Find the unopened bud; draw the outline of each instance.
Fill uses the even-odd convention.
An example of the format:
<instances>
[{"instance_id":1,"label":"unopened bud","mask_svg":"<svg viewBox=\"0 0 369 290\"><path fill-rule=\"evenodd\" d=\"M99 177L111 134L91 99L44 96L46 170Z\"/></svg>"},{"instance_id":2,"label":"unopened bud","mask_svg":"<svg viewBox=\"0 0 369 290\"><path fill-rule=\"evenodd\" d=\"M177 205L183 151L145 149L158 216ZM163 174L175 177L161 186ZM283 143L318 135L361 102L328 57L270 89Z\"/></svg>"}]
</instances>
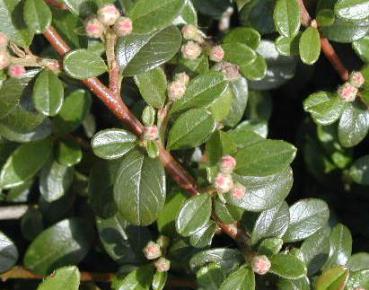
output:
<instances>
[{"instance_id":1,"label":"unopened bud","mask_svg":"<svg viewBox=\"0 0 369 290\"><path fill-rule=\"evenodd\" d=\"M226 155L222 157L219 163L219 168L221 172L225 174L229 174L232 173L235 168L237 163L236 160L236 159L229 155Z\"/></svg>"},{"instance_id":2,"label":"unopened bud","mask_svg":"<svg viewBox=\"0 0 369 290\"><path fill-rule=\"evenodd\" d=\"M85 31L87 36L91 38L101 38L103 35L105 28L102 22L99 21L96 17L92 17L92 18L87 19L85 23Z\"/></svg>"},{"instance_id":3,"label":"unopened bud","mask_svg":"<svg viewBox=\"0 0 369 290\"><path fill-rule=\"evenodd\" d=\"M162 254L160 246L156 243L152 241L150 241L143 250L145 257L149 260L153 260L159 258Z\"/></svg>"},{"instance_id":4,"label":"unopened bud","mask_svg":"<svg viewBox=\"0 0 369 290\"><path fill-rule=\"evenodd\" d=\"M239 66L237 65L226 62L220 62L222 63L217 63L214 67L215 70L218 71L222 72L225 75L226 79L230 81L239 79L241 77L239 69Z\"/></svg>"},{"instance_id":5,"label":"unopened bud","mask_svg":"<svg viewBox=\"0 0 369 290\"><path fill-rule=\"evenodd\" d=\"M211 48L209 55L210 60L216 62L220 62L224 59L224 55L225 53L223 49L220 45L216 46L213 46L215 47Z\"/></svg>"},{"instance_id":6,"label":"unopened bud","mask_svg":"<svg viewBox=\"0 0 369 290\"><path fill-rule=\"evenodd\" d=\"M170 243L170 238L166 236L162 235L160 236L159 237L156 242L161 248L161 249L165 249L168 248L168 247Z\"/></svg>"},{"instance_id":7,"label":"unopened bud","mask_svg":"<svg viewBox=\"0 0 369 290\"><path fill-rule=\"evenodd\" d=\"M168 93L168 97L170 101L174 102L182 98L184 95L186 91L186 84L179 80L175 80L177 81L174 81L169 84L167 89Z\"/></svg>"},{"instance_id":8,"label":"unopened bud","mask_svg":"<svg viewBox=\"0 0 369 290\"><path fill-rule=\"evenodd\" d=\"M252 260L251 264L253 272L254 272L259 275L264 275L268 273L271 267L271 263L267 256L263 255L259 256L255 256Z\"/></svg>"},{"instance_id":9,"label":"unopened bud","mask_svg":"<svg viewBox=\"0 0 369 290\"><path fill-rule=\"evenodd\" d=\"M119 11L116 7L116 6L112 4L108 4L99 9L97 13L98 18L100 22L107 26L110 26L114 24L121 15Z\"/></svg>"},{"instance_id":10,"label":"unopened bud","mask_svg":"<svg viewBox=\"0 0 369 290\"><path fill-rule=\"evenodd\" d=\"M353 102L355 99L358 92L358 89L349 83L347 82L340 87L339 86L338 93L341 98L342 99L347 102Z\"/></svg>"},{"instance_id":11,"label":"unopened bud","mask_svg":"<svg viewBox=\"0 0 369 290\"><path fill-rule=\"evenodd\" d=\"M362 73L360 72L352 72L350 76L350 80L349 81L351 85L357 88L359 88L364 84L365 80L365 79Z\"/></svg>"},{"instance_id":12,"label":"unopened bud","mask_svg":"<svg viewBox=\"0 0 369 290\"><path fill-rule=\"evenodd\" d=\"M7 47L9 39L8 41L8 39L7 35L1 32L0 33L0 49L3 49Z\"/></svg>"},{"instance_id":13,"label":"unopened bud","mask_svg":"<svg viewBox=\"0 0 369 290\"><path fill-rule=\"evenodd\" d=\"M182 82L183 83L187 86L190 80L190 77L184 72L180 73L179 73L175 75L175 79L177 82L177 80Z\"/></svg>"},{"instance_id":14,"label":"unopened bud","mask_svg":"<svg viewBox=\"0 0 369 290\"><path fill-rule=\"evenodd\" d=\"M232 188L231 193L232 197L237 200L240 200L244 198L246 194L246 188L242 185L238 183Z\"/></svg>"},{"instance_id":15,"label":"unopened bud","mask_svg":"<svg viewBox=\"0 0 369 290\"><path fill-rule=\"evenodd\" d=\"M130 18L126 17L119 17L117 21L115 22L114 27L114 32L120 37L126 36L132 33L133 27L132 21Z\"/></svg>"},{"instance_id":16,"label":"unopened bud","mask_svg":"<svg viewBox=\"0 0 369 290\"><path fill-rule=\"evenodd\" d=\"M20 78L24 76L26 72L26 70L24 66L17 64L13 64L15 65L10 65L8 69L8 75L13 78Z\"/></svg>"},{"instance_id":17,"label":"unopened bud","mask_svg":"<svg viewBox=\"0 0 369 290\"><path fill-rule=\"evenodd\" d=\"M186 43L186 44L182 46L181 50L182 54L185 59L194 60L195 60L201 55L202 51L201 47L195 42L191 41L190 41Z\"/></svg>"},{"instance_id":18,"label":"unopened bud","mask_svg":"<svg viewBox=\"0 0 369 290\"><path fill-rule=\"evenodd\" d=\"M159 132L157 126L148 126L144 128L143 138L144 140L153 141L159 138Z\"/></svg>"},{"instance_id":19,"label":"unopened bud","mask_svg":"<svg viewBox=\"0 0 369 290\"><path fill-rule=\"evenodd\" d=\"M0 50L0 70L4 69L9 66L10 62L10 58L8 52L5 50Z\"/></svg>"},{"instance_id":20,"label":"unopened bud","mask_svg":"<svg viewBox=\"0 0 369 290\"><path fill-rule=\"evenodd\" d=\"M158 272L168 272L170 269L171 264L169 260L165 258L162 257L155 261L154 264L157 271Z\"/></svg>"},{"instance_id":21,"label":"unopened bud","mask_svg":"<svg viewBox=\"0 0 369 290\"><path fill-rule=\"evenodd\" d=\"M226 193L230 191L233 187L233 181L231 176L226 174L219 173L215 179L214 186L218 193Z\"/></svg>"},{"instance_id":22,"label":"unopened bud","mask_svg":"<svg viewBox=\"0 0 369 290\"><path fill-rule=\"evenodd\" d=\"M184 39L187 40L191 40L195 41L199 43L203 43L204 41L204 37L205 37L204 33L195 26L191 24L184 26L181 31Z\"/></svg>"},{"instance_id":23,"label":"unopened bud","mask_svg":"<svg viewBox=\"0 0 369 290\"><path fill-rule=\"evenodd\" d=\"M60 70L60 65L59 61L50 59L51 60L46 60L45 63L45 67L54 72L59 72Z\"/></svg>"}]
</instances>

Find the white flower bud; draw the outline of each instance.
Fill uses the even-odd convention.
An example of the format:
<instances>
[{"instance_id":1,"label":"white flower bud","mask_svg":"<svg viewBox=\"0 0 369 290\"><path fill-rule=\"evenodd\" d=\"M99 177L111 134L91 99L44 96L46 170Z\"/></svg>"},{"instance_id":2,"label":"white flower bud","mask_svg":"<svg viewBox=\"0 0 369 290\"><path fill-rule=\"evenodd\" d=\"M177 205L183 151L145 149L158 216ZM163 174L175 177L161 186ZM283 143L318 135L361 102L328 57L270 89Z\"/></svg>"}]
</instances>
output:
<instances>
[{"instance_id":1,"label":"white flower bud","mask_svg":"<svg viewBox=\"0 0 369 290\"><path fill-rule=\"evenodd\" d=\"M0 70L4 69L9 66L10 62L10 58L8 52L5 50L0 50Z\"/></svg>"},{"instance_id":2,"label":"white flower bud","mask_svg":"<svg viewBox=\"0 0 369 290\"><path fill-rule=\"evenodd\" d=\"M85 31L87 36L91 38L101 38L103 35L105 28L103 24L95 17L94 17L87 19L85 22Z\"/></svg>"},{"instance_id":3,"label":"white flower bud","mask_svg":"<svg viewBox=\"0 0 369 290\"><path fill-rule=\"evenodd\" d=\"M110 26L114 24L121 15L119 11L116 7L116 6L112 4L108 4L99 9L97 13L97 16L100 22L107 26Z\"/></svg>"},{"instance_id":4,"label":"white flower bud","mask_svg":"<svg viewBox=\"0 0 369 290\"><path fill-rule=\"evenodd\" d=\"M169 260L165 258L162 257L155 261L154 264L157 271L158 272L168 272L170 270L170 266L171 264Z\"/></svg>"},{"instance_id":5,"label":"white flower bud","mask_svg":"<svg viewBox=\"0 0 369 290\"><path fill-rule=\"evenodd\" d=\"M167 89L168 93L168 97L170 101L174 102L182 98L184 95L186 91L186 85L181 80L177 80L170 83L169 84Z\"/></svg>"},{"instance_id":6,"label":"white flower bud","mask_svg":"<svg viewBox=\"0 0 369 290\"><path fill-rule=\"evenodd\" d=\"M126 36L132 33L133 27L132 21L130 18L126 17L119 17L119 19L115 22L114 27L114 32L120 37Z\"/></svg>"},{"instance_id":7,"label":"white flower bud","mask_svg":"<svg viewBox=\"0 0 369 290\"><path fill-rule=\"evenodd\" d=\"M242 185L238 183L232 188L231 193L232 197L236 200L240 200L244 198L246 194L246 188Z\"/></svg>"},{"instance_id":8,"label":"white flower bud","mask_svg":"<svg viewBox=\"0 0 369 290\"><path fill-rule=\"evenodd\" d=\"M143 250L145 257L149 260L153 260L159 258L162 254L160 246L156 243L152 241L150 241Z\"/></svg>"},{"instance_id":9,"label":"white flower bud","mask_svg":"<svg viewBox=\"0 0 369 290\"><path fill-rule=\"evenodd\" d=\"M148 126L144 128L143 138L144 140L153 141L158 139L159 138L159 134L157 126Z\"/></svg>"},{"instance_id":10,"label":"white flower bud","mask_svg":"<svg viewBox=\"0 0 369 290\"><path fill-rule=\"evenodd\" d=\"M202 53L202 49L196 42L190 41L183 45L181 49L183 57L186 59L192 60L196 60L201 54Z\"/></svg>"},{"instance_id":11,"label":"white flower bud","mask_svg":"<svg viewBox=\"0 0 369 290\"><path fill-rule=\"evenodd\" d=\"M205 34L195 26L191 24L184 26L181 31L184 39L187 40L191 40L195 41L199 43L203 43L204 41Z\"/></svg>"},{"instance_id":12,"label":"white flower bud","mask_svg":"<svg viewBox=\"0 0 369 290\"><path fill-rule=\"evenodd\" d=\"M220 45L216 45L218 46L215 46L210 50L209 57L211 61L217 62L221 62L224 58L225 53L223 49Z\"/></svg>"},{"instance_id":13,"label":"white flower bud","mask_svg":"<svg viewBox=\"0 0 369 290\"><path fill-rule=\"evenodd\" d=\"M339 86L338 92L337 90L339 96L346 102L353 102L356 98L358 91L359 90L348 82L347 82L340 87Z\"/></svg>"},{"instance_id":14,"label":"white flower bud","mask_svg":"<svg viewBox=\"0 0 369 290\"><path fill-rule=\"evenodd\" d=\"M232 173L235 168L237 163L236 160L236 159L229 155L226 155L222 157L219 163L219 168L221 172L225 174L229 174Z\"/></svg>"},{"instance_id":15,"label":"white flower bud","mask_svg":"<svg viewBox=\"0 0 369 290\"><path fill-rule=\"evenodd\" d=\"M190 77L184 72L180 73L178 73L176 74L174 79L177 81L177 80L182 82L183 83L187 86L190 80Z\"/></svg>"},{"instance_id":16,"label":"white flower bud","mask_svg":"<svg viewBox=\"0 0 369 290\"><path fill-rule=\"evenodd\" d=\"M255 256L252 260L251 264L253 272L254 272L259 275L264 275L268 273L271 267L271 263L267 256L263 255L259 256Z\"/></svg>"},{"instance_id":17,"label":"white flower bud","mask_svg":"<svg viewBox=\"0 0 369 290\"><path fill-rule=\"evenodd\" d=\"M226 193L230 191L233 187L234 186L232 178L230 175L219 173L215 179L214 184L214 186L218 193Z\"/></svg>"},{"instance_id":18,"label":"white flower bud","mask_svg":"<svg viewBox=\"0 0 369 290\"><path fill-rule=\"evenodd\" d=\"M3 49L7 47L9 39L8 41L8 39L7 35L1 32L0 33L0 49Z\"/></svg>"},{"instance_id":19,"label":"white flower bud","mask_svg":"<svg viewBox=\"0 0 369 290\"><path fill-rule=\"evenodd\" d=\"M350 81L349 81L351 85L357 88L358 88L362 87L365 82L365 79L362 73L360 72L352 72L350 76Z\"/></svg>"},{"instance_id":20,"label":"white flower bud","mask_svg":"<svg viewBox=\"0 0 369 290\"><path fill-rule=\"evenodd\" d=\"M26 70L24 66L17 64L13 64L15 65L10 65L8 69L8 75L13 78L19 78L23 77L26 72Z\"/></svg>"}]
</instances>

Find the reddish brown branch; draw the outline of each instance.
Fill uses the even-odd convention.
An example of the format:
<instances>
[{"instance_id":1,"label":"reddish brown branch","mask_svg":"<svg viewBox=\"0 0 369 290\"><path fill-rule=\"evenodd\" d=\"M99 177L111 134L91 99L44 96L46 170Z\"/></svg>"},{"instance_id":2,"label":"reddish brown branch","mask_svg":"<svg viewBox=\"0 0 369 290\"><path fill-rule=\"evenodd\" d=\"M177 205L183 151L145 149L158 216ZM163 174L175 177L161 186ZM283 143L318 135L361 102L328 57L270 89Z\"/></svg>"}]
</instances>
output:
<instances>
[{"instance_id":1,"label":"reddish brown branch","mask_svg":"<svg viewBox=\"0 0 369 290\"><path fill-rule=\"evenodd\" d=\"M47 4L49 4L49 5L54 7L58 9L67 10L68 8L65 4L60 2L57 0L46 0Z\"/></svg>"},{"instance_id":2,"label":"reddish brown branch","mask_svg":"<svg viewBox=\"0 0 369 290\"><path fill-rule=\"evenodd\" d=\"M298 0L299 6L300 6L301 18L301 22L303 26L309 26L312 19L309 13L306 8L305 3L304 5L304 0Z\"/></svg>"}]
</instances>

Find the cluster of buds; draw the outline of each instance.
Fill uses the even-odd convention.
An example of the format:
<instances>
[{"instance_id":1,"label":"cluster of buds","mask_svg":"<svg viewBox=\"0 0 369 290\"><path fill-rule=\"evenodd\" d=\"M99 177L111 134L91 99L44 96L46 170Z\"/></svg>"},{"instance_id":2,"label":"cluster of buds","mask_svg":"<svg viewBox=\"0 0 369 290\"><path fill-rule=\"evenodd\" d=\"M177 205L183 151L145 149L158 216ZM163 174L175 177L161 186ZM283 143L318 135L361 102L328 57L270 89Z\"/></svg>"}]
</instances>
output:
<instances>
[{"instance_id":1,"label":"cluster of buds","mask_svg":"<svg viewBox=\"0 0 369 290\"><path fill-rule=\"evenodd\" d=\"M209 56L210 60L214 62L221 62L224 58L225 53L223 49L220 45L216 45L210 49Z\"/></svg>"},{"instance_id":2,"label":"cluster of buds","mask_svg":"<svg viewBox=\"0 0 369 290\"><path fill-rule=\"evenodd\" d=\"M143 138L143 140L149 141L153 141L158 139L159 137L159 131L157 126L153 125L154 126L148 126L144 127Z\"/></svg>"},{"instance_id":3,"label":"cluster of buds","mask_svg":"<svg viewBox=\"0 0 369 290\"><path fill-rule=\"evenodd\" d=\"M253 257L252 262L251 260L251 265L253 272L259 275L264 275L268 273L271 267L271 263L267 256L263 255L259 255L261 256L257 256Z\"/></svg>"},{"instance_id":4,"label":"cluster of buds","mask_svg":"<svg viewBox=\"0 0 369 290\"><path fill-rule=\"evenodd\" d=\"M191 40L196 42L200 44L204 43L205 35L202 31L195 26L191 24L183 26L183 27L181 31L184 39L187 40Z\"/></svg>"},{"instance_id":5,"label":"cluster of buds","mask_svg":"<svg viewBox=\"0 0 369 290\"><path fill-rule=\"evenodd\" d=\"M341 86L339 87L337 92L341 99L345 101L346 102L352 102L355 100L359 90L363 85L365 81L363 74L360 72L352 72L350 76L350 77L349 81L345 83Z\"/></svg>"},{"instance_id":6,"label":"cluster of buds","mask_svg":"<svg viewBox=\"0 0 369 290\"><path fill-rule=\"evenodd\" d=\"M164 236L160 236L156 242L150 241L143 250L144 256L145 254L146 259L151 260L155 260L154 263L155 269L156 267L157 272L168 272L170 269L170 261L161 255L163 255L163 250L165 251L169 245L169 238Z\"/></svg>"},{"instance_id":7,"label":"cluster of buds","mask_svg":"<svg viewBox=\"0 0 369 290\"><path fill-rule=\"evenodd\" d=\"M113 26L114 33L120 37L129 35L132 31L133 27L131 19L127 17L123 17L115 5L109 4L100 8L97 12L97 16L93 16L89 18L85 21L85 31L88 37L95 38L101 38L105 32L107 27Z\"/></svg>"},{"instance_id":8,"label":"cluster of buds","mask_svg":"<svg viewBox=\"0 0 369 290\"><path fill-rule=\"evenodd\" d=\"M187 74L183 72L176 75L174 81L170 83L169 84L167 89L168 95L169 100L173 102L177 101L182 98L185 94L190 78Z\"/></svg>"},{"instance_id":9,"label":"cluster of buds","mask_svg":"<svg viewBox=\"0 0 369 290\"><path fill-rule=\"evenodd\" d=\"M205 34L195 26L190 24L189 25L185 25L182 29L182 34L184 39L188 41L187 43L182 46L181 51L184 58L190 60L195 60L200 56L202 52L202 48L200 45L204 43L205 39Z\"/></svg>"},{"instance_id":10,"label":"cluster of buds","mask_svg":"<svg viewBox=\"0 0 369 290\"><path fill-rule=\"evenodd\" d=\"M182 46L181 50L183 58L190 60L195 60L201 55L202 51L202 50L201 46L197 43L193 41L188 41L187 43Z\"/></svg>"},{"instance_id":11,"label":"cluster of buds","mask_svg":"<svg viewBox=\"0 0 369 290\"><path fill-rule=\"evenodd\" d=\"M224 155L221 159L219 163L219 172L214 181L214 186L218 194L222 194L230 192L233 198L237 200L241 200L245 196L246 192L246 188L242 185L238 183L234 183L231 173L232 174L236 166L236 159L229 155Z\"/></svg>"},{"instance_id":12,"label":"cluster of buds","mask_svg":"<svg viewBox=\"0 0 369 290\"><path fill-rule=\"evenodd\" d=\"M222 72L225 75L226 79L230 81L239 79L241 77L240 72L239 66L228 62L219 62L221 63L217 63L214 67L215 70L218 71Z\"/></svg>"}]
</instances>

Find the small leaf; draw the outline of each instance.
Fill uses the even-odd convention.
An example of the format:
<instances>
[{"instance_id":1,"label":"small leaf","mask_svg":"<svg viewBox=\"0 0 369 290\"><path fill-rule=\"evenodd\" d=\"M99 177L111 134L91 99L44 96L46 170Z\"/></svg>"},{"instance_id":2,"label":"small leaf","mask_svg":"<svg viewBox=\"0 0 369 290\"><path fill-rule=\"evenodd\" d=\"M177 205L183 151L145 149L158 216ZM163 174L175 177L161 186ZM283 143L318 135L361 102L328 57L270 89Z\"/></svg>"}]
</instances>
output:
<instances>
[{"instance_id":1,"label":"small leaf","mask_svg":"<svg viewBox=\"0 0 369 290\"><path fill-rule=\"evenodd\" d=\"M308 199L300 200L290 207L290 223L287 231L283 239L286 242L293 242L297 241L302 240L310 236L320 229L327 223L329 216L329 210L327 205L324 201L317 199L312 198Z\"/></svg>"},{"instance_id":2,"label":"small leaf","mask_svg":"<svg viewBox=\"0 0 369 290\"><path fill-rule=\"evenodd\" d=\"M93 52L89 51L85 49L79 49L70 52L64 57L63 66L66 73L73 78L77 79L82 80L98 76L106 72L107 68L105 63L103 59L98 55Z\"/></svg>"},{"instance_id":3,"label":"small leaf","mask_svg":"<svg viewBox=\"0 0 369 290\"><path fill-rule=\"evenodd\" d=\"M191 235L207 224L210 218L211 214L211 199L210 195L206 194L201 194L188 199L182 207L177 217L176 222L176 229L179 234L186 237Z\"/></svg>"},{"instance_id":4,"label":"small leaf","mask_svg":"<svg viewBox=\"0 0 369 290\"><path fill-rule=\"evenodd\" d=\"M276 28L280 34L286 37L294 37L298 33L301 24L300 19L300 8L297 0L277 0L276 5L274 9L274 21Z\"/></svg>"},{"instance_id":5,"label":"small leaf","mask_svg":"<svg viewBox=\"0 0 369 290\"><path fill-rule=\"evenodd\" d=\"M168 277L168 272L156 272L153 277L152 285L152 289L155 290L163 290L166 284Z\"/></svg>"},{"instance_id":6,"label":"small leaf","mask_svg":"<svg viewBox=\"0 0 369 290\"><path fill-rule=\"evenodd\" d=\"M215 263L211 263L199 269L196 273L197 283L202 287L205 289L219 289L220 286L225 277L224 273L219 265Z\"/></svg>"},{"instance_id":7,"label":"small leaf","mask_svg":"<svg viewBox=\"0 0 369 290\"><path fill-rule=\"evenodd\" d=\"M366 270L362 270L354 272L351 273L349 279L347 283L347 287L346 289L350 290L361 289L359 288L366 289L369 287L369 269L364 269Z\"/></svg>"},{"instance_id":8,"label":"small leaf","mask_svg":"<svg viewBox=\"0 0 369 290\"><path fill-rule=\"evenodd\" d=\"M271 257L270 256L271 267L270 272L279 276L283 278L290 279L298 279L303 277L307 274L307 270L305 264L295 256L294 255L286 254L277 254Z\"/></svg>"},{"instance_id":9,"label":"small leaf","mask_svg":"<svg viewBox=\"0 0 369 290\"><path fill-rule=\"evenodd\" d=\"M257 54L257 56L254 61L249 64L240 66L240 71L243 76L248 79L253 81L257 81L262 80L265 76L267 72L267 64L265 59L259 54Z\"/></svg>"},{"instance_id":10,"label":"small leaf","mask_svg":"<svg viewBox=\"0 0 369 290\"><path fill-rule=\"evenodd\" d=\"M317 280L316 285L316 289L319 290L341 289L345 289L344 288L347 282L349 275L349 271L343 267L342 266L338 266L325 271Z\"/></svg>"},{"instance_id":11,"label":"small leaf","mask_svg":"<svg viewBox=\"0 0 369 290\"><path fill-rule=\"evenodd\" d=\"M303 63L310 65L314 64L318 59L320 55L321 47L319 30L318 32L317 28L312 27L308 27L302 34L300 38L299 47L300 56Z\"/></svg>"},{"instance_id":12,"label":"small leaf","mask_svg":"<svg viewBox=\"0 0 369 290\"><path fill-rule=\"evenodd\" d=\"M82 152L80 146L76 143L72 141L65 141L63 142L59 142L57 150L57 161L62 165L70 167L80 163L80 162L82 158Z\"/></svg>"},{"instance_id":13,"label":"small leaf","mask_svg":"<svg viewBox=\"0 0 369 290\"><path fill-rule=\"evenodd\" d=\"M67 266L69 267L60 268L53 273L53 274L49 276L38 286L37 290L78 290L80 283L80 274L78 268L74 266Z\"/></svg>"},{"instance_id":14,"label":"small leaf","mask_svg":"<svg viewBox=\"0 0 369 290\"><path fill-rule=\"evenodd\" d=\"M30 30L31 31L37 33L42 33L50 26L52 18L52 14L50 9L46 3L42 0L26 0L24 6L23 10L24 18L25 22Z\"/></svg>"},{"instance_id":15,"label":"small leaf","mask_svg":"<svg viewBox=\"0 0 369 290\"><path fill-rule=\"evenodd\" d=\"M127 154L130 150L134 148L136 144L137 137L131 133L123 129L107 129L98 132L93 138L91 142L92 149L97 156L104 159L117 159Z\"/></svg>"},{"instance_id":16,"label":"small leaf","mask_svg":"<svg viewBox=\"0 0 369 290\"><path fill-rule=\"evenodd\" d=\"M32 96L35 107L39 112L47 116L55 116L61 109L63 104L64 98L64 91L63 84L55 74L50 71L46 70L42 72L37 78L34 85Z\"/></svg>"},{"instance_id":17,"label":"small leaf","mask_svg":"<svg viewBox=\"0 0 369 290\"><path fill-rule=\"evenodd\" d=\"M347 264L348 268L352 271L358 271L366 269L369 269L369 253L361 252L359 253L357 253L351 256Z\"/></svg>"},{"instance_id":18,"label":"small leaf","mask_svg":"<svg viewBox=\"0 0 369 290\"><path fill-rule=\"evenodd\" d=\"M211 243L217 229L217 226L215 222L211 221L208 222L208 223L193 234L190 238L190 244L194 247L199 248L203 248L211 245Z\"/></svg>"},{"instance_id":19,"label":"small leaf","mask_svg":"<svg viewBox=\"0 0 369 290\"><path fill-rule=\"evenodd\" d=\"M245 66L251 63L256 59L257 55L255 51L246 45L242 43L226 43L221 45L223 49L225 54L224 56L224 60L229 62L235 64L242 66Z\"/></svg>"},{"instance_id":20,"label":"small leaf","mask_svg":"<svg viewBox=\"0 0 369 290\"><path fill-rule=\"evenodd\" d=\"M136 290L149 290L152 283L154 273L154 269L152 265L150 264L148 265L142 266L131 272L126 276L122 279L116 278L116 281L113 281L112 285L112 289L115 290L121 290L125 289Z\"/></svg>"},{"instance_id":21,"label":"small leaf","mask_svg":"<svg viewBox=\"0 0 369 290\"><path fill-rule=\"evenodd\" d=\"M283 240L280 238L269 238L262 240L258 247L258 251L257 249L258 254L260 254L270 256L279 253L283 246Z\"/></svg>"},{"instance_id":22,"label":"small leaf","mask_svg":"<svg viewBox=\"0 0 369 290\"><path fill-rule=\"evenodd\" d=\"M168 149L173 150L189 148L195 147L205 142L206 140L215 129L215 122L212 116L206 110L202 109L192 109L182 114L175 122L169 132L168 137L168 143L167 145Z\"/></svg>"},{"instance_id":23,"label":"small leaf","mask_svg":"<svg viewBox=\"0 0 369 290\"><path fill-rule=\"evenodd\" d=\"M15 265L18 259L18 251L15 245L5 234L0 231L0 273L6 272L8 270L13 266Z\"/></svg>"},{"instance_id":24,"label":"small leaf","mask_svg":"<svg viewBox=\"0 0 369 290\"><path fill-rule=\"evenodd\" d=\"M366 18L369 17L369 1L367 0L338 0L334 8L335 9L335 13L338 17L349 20L361 20Z\"/></svg>"},{"instance_id":25,"label":"small leaf","mask_svg":"<svg viewBox=\"0 0 369 290\"><path fill-rule=\"evenodd\" d=\"M260 43L261 37L258 31L252 28L248 27L239 27L234 29L233 29L229 32L226 35L223 40L224 43L242 43L248 46L253 49L257 49Z\"/></svg>"},{"instance_id":26,"label":"small leaf","mask_svg":"<svg viewBox=\"0 0 369 290\"><path fill-rule=\"evenodd\" d=\"M364 62L368 63L369 61L369 36L366 36L352 43L353 48L356 53L361 59Z\"/></svg>"},{"instance_id":27,"label":"small leaf","mask_svg":"<svg viewBox=\"0 0 369 290\"><path fill-rule=\"evenodd\" d=\"M234 272L229 275L223 282L220 287L219 290L227 290L231 289L236 290L254 290L255 288L255 277L254 273L250 268L248 265L244 265Z\"/></svg>"},{"instance_id":28,"label":"small leaf","mask_svg":"<svg viewBox=\"0 0 369 290\"><path fill-rule=\"evenodd\" d=\"M355 182L362 185L369 185L369 155L365 155L356 160L351 166L349 170L349 175L352 179Z\"/></svg>"}]
</instances>

